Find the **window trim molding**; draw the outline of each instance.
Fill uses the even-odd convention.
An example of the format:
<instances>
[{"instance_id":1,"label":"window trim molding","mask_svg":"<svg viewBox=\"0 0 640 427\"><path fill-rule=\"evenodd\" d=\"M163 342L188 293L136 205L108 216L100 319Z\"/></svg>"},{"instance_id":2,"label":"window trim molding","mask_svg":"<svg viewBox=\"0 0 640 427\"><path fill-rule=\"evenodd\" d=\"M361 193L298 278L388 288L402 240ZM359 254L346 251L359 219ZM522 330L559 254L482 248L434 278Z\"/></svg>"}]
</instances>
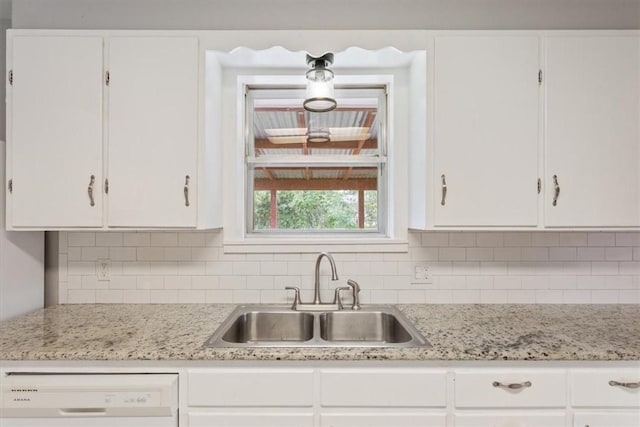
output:
<instances>
[{"instance_id":1,"label":"window trim molding","mask_svg":"<svg viewBox=\"0 0 640 427\"><path fill-rule=\"evenodd\" d=\"M372 68L367 76L360 70L349 70L336 77L336 84L351 86L372 86L384 84L387 88L387 155L388 161L387 236L382 236L378 233L346 234L338 236L334 233L315 236L311 239L307 236L253 236L247 235L245 224L245 194L246 174L244 169L245 141L244 113L245 109L244 86L269 85L304 85L304 76L297 69L241 68L222 68L223 104L230 106L223 115L224 167L224 233L223 252L228 253L312 253L329 250L337 253L382 252L408 252L408 246L408 163L408 154L413 134L410 129L411 100L412 75L412 64L391 68Z\"/></svg>"}]
</instances>

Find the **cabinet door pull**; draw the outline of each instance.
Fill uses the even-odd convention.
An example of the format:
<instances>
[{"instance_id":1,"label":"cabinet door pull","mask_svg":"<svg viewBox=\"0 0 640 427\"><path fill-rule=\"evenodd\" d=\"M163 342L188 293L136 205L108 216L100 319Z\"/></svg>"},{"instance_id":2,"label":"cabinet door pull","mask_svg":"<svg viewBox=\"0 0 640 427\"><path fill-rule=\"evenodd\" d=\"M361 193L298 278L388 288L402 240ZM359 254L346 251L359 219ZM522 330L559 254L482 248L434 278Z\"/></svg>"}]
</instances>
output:
<instances>
[{"instance_id":1,"label":"cabinet door pull","mask_svg":"<svg viewBox=\"0 0 640 427\"><path fill-rule=\"evenodd\" d=\"M517 390L525 388L528 388L532 386L532 384L530 381L526 381L521 383L509 383L507 384L496 381L492 382L493 387L498 387L511 390Z\"/></svg>"},{"instance_id":2,"label":"cabinet door pull","mask_svg":"<svg viewBox=\"0 0 640 427\"><path fill-rule=\"evenodd\" d=\"M554 175L553 177L554 191L554 196L552 204L555 206L557 205L557 201L559 197L560 193L560 184L559 186L557 175Z\"/></svg>"},{"instance_id":3,"label":"cabinet door pull","mask_svg":"<svg viewBox=\"0 0 640 427\"><path fill-rule=\"evenodd\" d=\"M640 388L640 381L638 382L627 382L627 383L615 381L616 380L611 380L610 382L609 380L609 385L615 387L619 387L632 389L636 389Z\"/></svg>"},{"instance_id":4,"label":"cabinet door pull","mask_svg":"<svg viewBox=\"0 0 640 427\"><path fill-rule=\"evenodd\" d=\"M90 178L90 182L88 188L88 194L90 201L90 205L91 207L95 206L94 197L94 192L95 176L91 174Z\"/></svg>"},{"instance_id":5,"label":"cabinet door pull","mask_svg":"<svg viewBox=\"0 0 640 427\"><path fill-rule=\"evenodd\" d=\"M188 207L190 206L189 197L189 184L190 176L186 174L185 179L184 190L185 206Z\"/></svg>"},{"instance_id":6,"label":"cabinet door pull","mask_svg":"<svg viewBox=\"0 0 640 427\"><path fill-rule=\"evenodd\" d=\"M441 205L445 207L446 201L447 189L446 178L444 174L441 175L442 187L442 194Z\"/></svg>"}]
</instances>

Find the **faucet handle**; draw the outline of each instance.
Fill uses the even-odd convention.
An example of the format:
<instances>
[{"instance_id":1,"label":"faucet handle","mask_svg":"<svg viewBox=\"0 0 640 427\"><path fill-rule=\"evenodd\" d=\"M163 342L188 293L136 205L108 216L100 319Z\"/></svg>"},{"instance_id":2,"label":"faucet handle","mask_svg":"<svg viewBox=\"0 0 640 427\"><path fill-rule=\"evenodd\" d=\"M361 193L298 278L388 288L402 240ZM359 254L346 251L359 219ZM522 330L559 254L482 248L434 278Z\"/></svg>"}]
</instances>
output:
<instances>
[{"instance_id":1,"label":"faucet handle","mask_svg":"<svg viewBox=\"0 0 640 427\"><path fill-rule=\"evenodd\" d=\"M300 289L297 287L288 286L284 288L287 290L293 290L295 294L294 295L294 300L291 309L293 310L297 310L299 304L301 304L300 293Z\"/></svg>"},{"instance_id":2,"label":"faucet handle","mask_svg":"<svg viewBox=\"0 0 640 427\"><path fill-rule=\"evenodd\" d=\"M353 301L352 310L360 310L361 308L359 301L359 297L360 287L358 283L355 281L350 279L347 281L347 285L351 287L353 291Z\"/></svg>"},{"instance_id":3,"label":"faucet handle","mask_svg":"<svg viewBox=\"0 0 640 427\"><path fill-rule=\"evenodd\" d=\"M342 302L341 299L340 292L344 290L350 290L350 288L348 287L339 287L335 289L333 304L338 306L338 310L342 310L343 308Z\"/></svg>"}]
</instances>

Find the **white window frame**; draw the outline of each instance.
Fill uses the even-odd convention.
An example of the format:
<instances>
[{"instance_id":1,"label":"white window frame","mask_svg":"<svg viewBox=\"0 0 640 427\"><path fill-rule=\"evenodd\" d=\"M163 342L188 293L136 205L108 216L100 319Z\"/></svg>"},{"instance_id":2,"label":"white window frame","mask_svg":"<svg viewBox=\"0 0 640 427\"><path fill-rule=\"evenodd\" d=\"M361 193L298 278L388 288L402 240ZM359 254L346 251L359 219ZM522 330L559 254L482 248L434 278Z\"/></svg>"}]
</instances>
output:
<instances>
[{"instance_id":1,"label":"white window frame","mask_svg":"<svg viewBox=\"0 0 640 427\"><path fill-rule=\"evenodd\" d=\"M335 253L390 252L408 252L408 222L407 214L408 206L408 148L410 135L407 123L409 112L409 91L405 90L401 96L396 97L394 83L397 77L393 71L388 74L378 74L336 75L335 86L385 86L387 90L387 197L385 234L353 233L292 233L288 235L278 234L247 233L246 220L247 216L245 198L247 187L245 165L247 131L245 114L246 110L245 94L248 86L272 87L297 85L305 86L304 73L292 75L236 75L235 90L223 93L223 105L235 102L235 139L230 132L224 132L224 160L225 194L223 202L225 207L224 234L224 253L316 253L320 251L330 251ZM402 143L396 144L396 134L401 134ZM395 128L403 126L402 133Z\"/></svg>"},{"instance_id":2,"label":"white window frame","mask_svg":"<svg viewBox=\"0 0 640 427\"><path fill-rule=\"evenodd\" d=\"M349 155L339 156L315 156L303 155L263 156L257 157L253 155L252 147L255 112L252 107L252 100L266 98L269 94L275 98L293 90L301 91L304 97L304 89L298 86L278 87L254 87L246 85L244 90L246 95L245 104L245 163L244 167L246 179L245 194L245 231L247 236L256 237L272 236L305 238L326 237L340 237L351 236L358 239L363 234L368 237L387 238L388 223L387 219L388 199L387 130L388 117L387 112L387 100L388 89L387 85L366 86L360 85L336 86L335 90L338 100L343 92L350 90L360 90L356 95L350 95L346 97L355 97L378 98L378 115L379 120L378 139L378 156L370 157ZM374 167L378 168L377 187L377 229L319 230L300 230L276 229L254 230L254 184L250 172L251 166L306 166L329 167L333 166Z\"/></svg>"}]
</instances>

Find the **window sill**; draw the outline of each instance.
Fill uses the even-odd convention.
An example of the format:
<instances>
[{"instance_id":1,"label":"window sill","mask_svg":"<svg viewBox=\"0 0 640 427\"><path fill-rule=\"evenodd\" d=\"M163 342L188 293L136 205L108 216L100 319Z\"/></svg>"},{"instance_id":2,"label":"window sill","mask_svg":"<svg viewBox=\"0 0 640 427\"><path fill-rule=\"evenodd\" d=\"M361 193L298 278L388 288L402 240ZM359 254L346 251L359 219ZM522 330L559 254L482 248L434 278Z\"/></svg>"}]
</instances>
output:
<instances>
[{"instance_id":1,"label":"window sill","mask_svg":"<svg viewBox=\"0 0 640 427\"><path fill-rule=\"evenodd\" d=\"M293 238L289 239L278 237L276 238L260 238L231 241L225 241L223 247L224 253L235 253L239 254L254 253L316 253L320 252L343 253L408 253L408 242L404 240L396 240L381 238L344 239L332 238L319 238L309 239Z\"/></svg>"}]
</instances>

